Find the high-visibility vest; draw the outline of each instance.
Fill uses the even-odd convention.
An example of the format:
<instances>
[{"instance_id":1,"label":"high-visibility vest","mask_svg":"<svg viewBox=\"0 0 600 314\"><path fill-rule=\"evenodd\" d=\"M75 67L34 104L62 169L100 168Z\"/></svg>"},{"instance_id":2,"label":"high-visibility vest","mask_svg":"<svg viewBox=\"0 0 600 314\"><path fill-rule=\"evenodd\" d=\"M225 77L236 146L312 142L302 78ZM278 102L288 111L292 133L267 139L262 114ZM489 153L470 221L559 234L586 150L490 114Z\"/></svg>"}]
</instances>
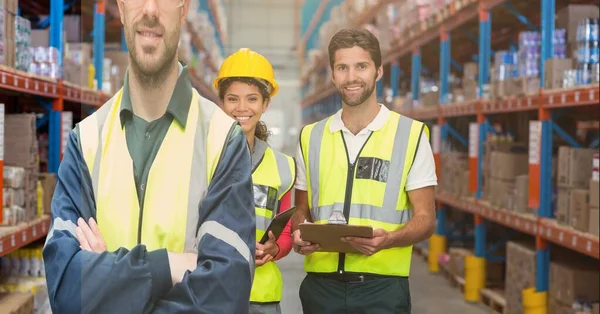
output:
<instances>
[{"instance_id":1,"label":"high-visibility vest","mask_svg":"<svg viewBox=\"0 0 600 314\"><path fill-rule=\"evenodd\" d=\"M252 174L254 189L254 195L256 219L256 238L259 242L273 218L279 211L280 202L283 196L292 188L295 181L296 173L295 162L293 158L275 151L267 146L263 156L260 162L254 170ZM250 298L250 302L262 303L279 302L282 297L283 282L281 273L276 263L272 261L256 268Z\"/></svg>"},{"instance_id":2,"label":"high-visibility vest","mask_svg":"<svg viewBox=\"0 0 600 314\"><path fill-rule=\"evenodd\" d=\"M372 133L362 148L354 164L350 164L342 132L330 132L332 117L305 127L301 134L301 145L302 153L307 170L308 199L312 217L315 223L326 224L332 212L337 211L344 214L349 225L365 225L383 229L389 232L400 229L411 217L411 205L405 190L407 175L412 165L420 137L424 129L429 132L424 124L390 111L390 116L382 128ZM305 257L304 269L308 272L330 273L343 271L395 276L409 276L412 246L385 249L371 256L354 253L343 254L323 252L316 252Z\"/></svg>"},{"instance_id":3,"label":"high-visibility vest","mask_svg":"<svg viewBox=\"0 0 600 314\"><path fill-rule=\"evenodd\" d=\"M194 89L185 129L174 119L170 126L152 165L146 184L142 187L145 191L144 208L140 210L134 176L133 162L127 147L125 129L121 124L119 116L122 93L122 89L97 111L79 124L80 143L84 159L92 178L93 190L96 206L96 218L109 252L122 247L130 249L138 244L144 244L148 251L163 248L175 253L188 252L197 253L197 241L202 236L198 234L199 205L206 193L230 131L235 122L215 105L200 97Z\"/></svg>"}]
</instances>

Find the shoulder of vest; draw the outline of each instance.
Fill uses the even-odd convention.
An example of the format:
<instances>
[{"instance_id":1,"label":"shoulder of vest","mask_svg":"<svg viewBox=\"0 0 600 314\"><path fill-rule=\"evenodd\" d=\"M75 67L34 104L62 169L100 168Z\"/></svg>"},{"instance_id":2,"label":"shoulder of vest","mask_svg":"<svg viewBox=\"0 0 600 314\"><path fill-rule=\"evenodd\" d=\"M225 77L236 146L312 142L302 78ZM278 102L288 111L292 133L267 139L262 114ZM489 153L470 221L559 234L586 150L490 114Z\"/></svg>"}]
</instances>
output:
<instances>
[{"instance_id":1,"label":"shoulder of vest","mask_svg":"<svg viewBox=\"0 0 600 314\"><path fill-rule=\"evenodd\" d=\"M76 124L97 123L97 119L101 117L102 118L106 118L106 117L113 106L117 103L117 99L122 91L122 89L121 89L115 93L109 100L102 105L94 112Z\"/></svg>"}]
</instances>

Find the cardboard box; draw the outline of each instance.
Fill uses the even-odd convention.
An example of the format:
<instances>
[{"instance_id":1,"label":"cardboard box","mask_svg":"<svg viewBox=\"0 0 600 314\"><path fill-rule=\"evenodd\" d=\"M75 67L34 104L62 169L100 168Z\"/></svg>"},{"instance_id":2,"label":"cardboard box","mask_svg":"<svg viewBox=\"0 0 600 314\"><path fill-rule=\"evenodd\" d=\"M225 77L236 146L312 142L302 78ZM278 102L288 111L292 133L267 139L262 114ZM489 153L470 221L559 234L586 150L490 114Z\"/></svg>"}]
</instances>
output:
<instances>
[{"instance_id":1,"label":"cardboard box","mask_svg":"<svg viewBox=\"0 0 600 314\"><path fill-rule=\"evenodd\" d=\"M578 230L583 232L587 232L589 228L589 206L588 204L589 194L588 190L580 189L573 189L570 194L569 217L569 225L574 228Z\"/></svg>"},{"instance_id":2,"label":"cardboard box","mask_svg":"<svg viewBox=\"0 0 600 314\"><path fill-rule=\"evenodd\" d=\"M592 314L600 314L600 304L598 303L594 303L592 307Z\"/></svg>"},{"instance_id":3,"label":"cardboard box","mask_svg":"<svg viewBox=\"0 0 600 314\"><path fill-rule=\"evenodd\" d=\"M477 99L478 95L477 94L478 85L477 81L473 81L469 80L470 81L463 81L463 93L465 101L468 101Z\"/></svg>"},{"instance_id":4,"label":"cardboard box","mask_svg":"<svg viewBox=\"0 0 600 314\"><path fill-rule=\"evenodd\" d=\"M453 274L462 278L465 278L465 261L466 257L474 255L474 251L470 249L452 247L448 249L450 257L449 266L449 271ZM504 270L505 266L503 262L492 262L486 261L486 280L488 285L492 285L496 284L503 283L504 279Z\"/></svg>"},{"instance_id":5,"label":"cardboard box","mask_svg":"<svg viewBox=\"0 0 600 314\"><path fill-rule=\"evenodd\" d=\"M51 211L51 207L52 197L55 189L56 183L56 175L52 173L40 173L39 176L43 191L43 213L49 214Z\"/></svg>"},{"instance_id":6,"label":"cardboard box","mask_svg":"<svg viewBox=\"0 0 600 314\"><path fill-rule=\"evenodd\" d=\"M585 18L598 18L600 14L599 13L599 7L596 5L576 5L572 4L565 7L557 12L556 17L556 24L555 28L558 29L562 28L567 30L567 42L572 43L577 43L577 26L579 22Z\"/></svg>"},{"instance_id":7,"label":"cardboard box","mask_svg":"<svg viewBox=\"0 0 600 314\"><path fill-rule=\"evenodd\" d=\"M517 176L527 174L529 169L528 160L528 154L523 154L500 152L496 151L491 153L491 163L493 166L491 169L491 173L492 177L499 179L506 180L515 180Z\"/></svg>"},{"instance_id":8,"label":"cardboard box","mask_svg":"<svg viewBox=\"0 0 600 314\"><path fill-rule=\"evenodd\" d=\"M600 191L600 181L595 180L591 179L593 180L590 180L589 195L589 205L592 207L600 207L599 195Z\"/></svg>"},{"instance_id":9,"label":"cardboard box","mask_svg":"<svg viewBox=\"0 0 600 314\"><path fill-rule=\"evenodd\" d=\"M600 234L600 222L599 224L600 215L599 208L597 207L590 207L589 212L589 217L588 232L594 235L599 236Z\"/></svg>"},{"instance_id":10,"label":"cardboard box","mask_svg":"<svg viewBox=\"0 0 600 314\"><path fill-rule=\"evenodd\" d=\"M515 212L524 213L528 213L529 211L528 205L529 197L528 199L529 193L529 179L528 175L521 175L516 177L515 184L515 199L513 209Z\"/></svg>"},{"instance_id":11,"label":"cardboard box","mask_svg":"<svg viewBox=\"0 0 600 314\"><path fill-rule=\"evenodd\" d=\"M593 167L593 157L597 150L595 149L579 149L566 146L560 146L558 152L558 164L557 185L561 187L566 187L586 189L589 188L589 184Z\"/></svg>"},{"instance_id":12,"label":"cardboard box","mask_svg":"<svg viewBox=\"0 0 600 314\"><path fill-rule=\"evenodd\" d=\"M0 293L0 314L29 314L34 313L34 299L32 293Z\"/></svg>"},{"instance_id":13,"label":"cardboard box","mask_svg":"<svg viewBox=\"0 0 600 314\"><path fill-rule=\"evenodd\" d=\"M464 64L463 69L463 73L464 73L463 77L463 81L467 81L468 80L473 81L477 81L478 79L478 63L470 62Z\"/></svg>"},{"instance_id":14,"label":"cardboard box","mask_svg":"<svg viewBox=\"0 0 600 314\"><path fill-rule=\"evenodd\" d=\"M570 202L570 198L571 189L569 188L558 187L556 209L554 214L558 222L562 224L569 224Z\"/></svg>"},{"instance_id":15,"label":"cardboard box","mask_svg":"<svg viewBox=\"0 0 600 314\"><path fill-rule=\"evenodd\" d=\"M565 304L573 304L576 300L589 301L597 301L600 291L598 283L600 279L600 271L593 265L586 265L586 263L581 263L577 261L570 260L568 261L553 261L550 266L549 287L549 294L555 298L559 302Z\"/></svg>"},{"instance_id":16,"label":"cardboard box","mask_svg":"<svg viewBox=\"0 0 600 314\"><path fill-rule=\"evenodd\" d=\"M563 79L565 71L570 70L574 68L574 64L573 59L548 59L545 63L545 68L544 87L547 89L557 89L563 87Z\"/></svg>"},{"instance_id":17,"label":"cardboard box","mask_svg":"<svg viewBox=\"0 0 600 314\"><path fill-rule=\"evenodd\" d=\"M523 77L519 80L521 80L521 85L520 89L521 93L520 95L535 95L539 94L540 88L540 79L537 77Z\"/></svg>"},{"instance_id":18,"label":"cardboard box","mask_svg":"<svg viewBox=\"0 0 600 314\"><path fill-rule=\"evenodd\" d=\"M491 188L490 193L491 193L489 201L493 206L511 210L513 207L515 184L514 180L504 180L495 178L491 178Z\"/></svg>"},{"instance_id":19,"label":"cardboard box","mask_svg":"<svg viewBox=\"0 0 600 314\"><path fill-rule=\"evenodd\" d=\"M505 96L518 96L523 94L522 89L521 79L517 78L515 79L508 79L504 81L504 86Z\"/></svg>"},{"instance_id":20,"label":"cardboard box","mask_svg":"<svg viewBox=\"0 0 600 314\"><path fill-rule=\"evenodd\" d=\"M28 168L38 166L38 154L39 156L36 128L36 118L35 114L5 114L4 136L5 140L4 147L5 147L4 164L6 165Z\"/></svg>"},{"instance_id":21,"label":"cardboard box","mask_svg":"<svg viewBox=\"0 0 600 314\"><path fill-rule=\"evenodd\" d=\"M576 310L571 307L573 306L569 305L566 305L561 303L551 296L549 296L548 299L548 314L577 314Z\"/></svg>"},{"instance_id":22,"label":"cardboard box","mask_svg":"<svg viewBox=\"0 0 600 314\"><path fill-rule=\"evenodd\" d=\"M505 313L522 313L523 306L522 299L522 291L527 288L535 286L536 282L536 252L534 243L529 241L516 242L514 241L507 242L506 255L505 297L506 301Z\"/></svg>"}]
</instances>

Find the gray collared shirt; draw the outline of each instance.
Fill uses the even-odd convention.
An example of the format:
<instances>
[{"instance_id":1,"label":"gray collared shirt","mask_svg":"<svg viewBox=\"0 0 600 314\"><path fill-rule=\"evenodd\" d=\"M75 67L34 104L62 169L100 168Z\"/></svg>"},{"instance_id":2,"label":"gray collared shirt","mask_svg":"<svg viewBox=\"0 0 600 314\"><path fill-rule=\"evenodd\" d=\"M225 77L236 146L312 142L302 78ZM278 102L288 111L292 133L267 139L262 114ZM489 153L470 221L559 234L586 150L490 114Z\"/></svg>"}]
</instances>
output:
<instances>
[{"instance_id":1,"label":"gray collared shirt","mask_svg":"<svg viewBox=\"0 0 600 314\"><path fill-rule=\"evenodd\" d=\"M150 169L168 130L174 119L180 124L182 128L185 128L193 93L187 66L180 64L179 65L179 77L165 113L162 117L156 120L149 122L139 117L134 114L129 91L129 73L126 73L125 80L120 108L120 116L121 126L125 128L127 146L130 155L133 161L134 175L140 208L143 209L146 184Z\"/></svg>"}]
</instances>

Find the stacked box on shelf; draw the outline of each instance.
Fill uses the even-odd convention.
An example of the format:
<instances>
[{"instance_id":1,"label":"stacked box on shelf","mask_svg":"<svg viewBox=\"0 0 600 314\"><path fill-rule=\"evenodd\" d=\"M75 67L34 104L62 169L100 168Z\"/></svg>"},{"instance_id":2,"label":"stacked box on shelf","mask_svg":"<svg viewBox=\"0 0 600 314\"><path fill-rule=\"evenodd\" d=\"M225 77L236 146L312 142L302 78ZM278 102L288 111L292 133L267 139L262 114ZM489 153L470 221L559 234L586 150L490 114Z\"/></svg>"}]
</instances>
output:
<instances>
[{"instance_id":1,"label":"stacked box on shelf","mask_svg":"<svg viewBox=\"0 0 600 314\"><path fill-rule=\"evenodd\" d=\"M23 71L28 71L28 70L33 58L32 52L30 48L31 27L31 23L29 20L19 16L15 16L15 57L16 55L15 64L15 69Z\"/></svg>"},{"instance_id":2,"label":"stacked box on shelf","mask_svg":"<svg viewBox=\"0 0 600 314\"><path fill-rule=\"evenodd\" d=\"M526 241L517 242L513 241L508 241L506 251L506 266L505 289L504 295L506 300L505 313L522 313L523 308L522 291L527 288L535 286L536 282L536 251L535 246L532 242Z\"/></svg>"},{"instance_id":3,"label":"stacked box on shelf","mask_svg":"<svg viewBox=\"0 0 600 314\"><path fill-rule=\"evenodd\" d=\"M597 150L593 149L580 149L567 146L560 146L558 152L557 187L558 185L557 202L555 215L558 222L566 225L570 225L575 228L581 231L587 232L589 228L587 222L589 218L589 210L588 203L590 179L592 175L593 163L593 158Z\"/></svg>"},{"instance_id":4,"label":"stacked box on shelf","mask_svg":"<svg viewBox=\"0 0 600 314\"><path fill-rule=\"evenodd\" d=\"M63 72L59 65L58 60L60 56L58 50L54 47L49 47L39 46L32 49L33 53L32 61L28 65L28 72L40 76L49 77L55 79L61 79L63 76Z\"/></svg>"},{"instance_id":5,"label":"stacked box on shelf","mask_svg":"<svg viewBox=\"0 0 600 314\"><path fill-rule=\"evenodd\" d=\"M5 137L5 150L4 161L5 167L16 167L23 168L24 212L21 216L18 209L15 210L4 208L5 213L11 214L15 217L19 217L26 221L32 220L38 216L37 205L37 187L39 168L39 154L35 123L37 117L33 114L7 114L5 117L5 127L4 131ZM17 223L22 221L13 221Z\"/></svg>"},{"instance_id":6,"label":"stacked box on shelf","mask_svg":"<svg viewBox=\"0 0 600 314\"><path fill-rule=\"evenodd\" d=\"M493 135L487 140L484 146L483 175L484 179L484 193L483 198L488 200L491 205L511 210L514 208L516 179L520 176L524 175L528 173L528 158L526 146L520 143L513 143L510 137L498 136Z\"/></svg>"},{"instance_id":7,"label":"stacked box on shelf","mask_svg":"<svg viewBox=\"0 0 600 314\"><path fill-rule=\"evenodd\" d=\"M462 88L462 92L466 101L474 100L478 97L477 93L478 87L478 64L473 62L469 62L464 65L463 71Z\"/></svg>"},{"instance_id":8,"label":"stacked box on shelf","mask_svg":"<svg viewBox=\"0 0 600 314\"><path fill-rule=\"evenodd\" d=\"M599 231L600 227L599 225L600 215L599 211L600 203L599 196L600 190L600 186L599 182L600 178L600 154L595 152L593 160L593 164L592 177L590 181L589 192L589 221L588 232L597 236L599 235Z\"/></svg>"},{"instance_id":9,"label":"stacked box on shelf","mask_svg":"<svg viewBox=\"0 0 600 314\"><path fill-rule=\"evenodd\" d=\"M3 30L3 57L4 61L3 64L9 67L14 67L16 58L15 45L15 34L16 36L15 27L15 18L17 13L18 7L18 0L4 0L0 1L4 6L3 14L3 18L4 24L0 26Z\"/></svg>"},{"instance_id":10,"label":"stacked box on shelf","mask_svg":"<svg viewBox=\"0 0 600 314\"><path fill-rule=\"evenodd\" d=\"M92 55L92 45L89 43L68 43L65 48L66 52L63 62L64 68L64 80L77 85L89 88L94 88L93 68Z\"/></svg>"},{"instance_id":11,"label":"stacked box on shelf","mask_svg":"<svg viewBox=\"0 0 600 314\"><path fill-rule=\"evenodd\" d=\"M600 295L600 291L598 283L600 279L600 272L593 261L585 257L575 256L570 252L562 249L554 249L552 259L550 266L548 300L551 305L550 309L553 313L562 314L566 312L582 313L576 310L581 310L585 308L591 309L591 303L597 303Z\"/></svg>"},{"instance_id":12,"label":"stacked box on shelf","mask_svg":"<svg viewBox=\"0 0 600 314\"><path fill-rule=\"evenodd\" d=\"M468 180L465 184L464 177L464 173L468 171L468 158L466 153L458 152L447 152L442 154L441 155L441 162L443 166L441 169L440 180L440 190L450 194L457 198L464 196L468 193ZM464 189L465 186L467 190Z\"/></svg>"},{"instance_id":13,"label":"stacked box on shelf","mask_svg":"<svg viewBox=\"0 0 600 314\"><path fill-rule=\"evenodd\" d=\"M569 78L567 88L577 85L588 84L600 81L600 73L598 62L598 42L599 38L598 29L599 7L596 5L578 5L572 4L565 7L557 12L556 27L566 29L567 33L567 52L570 57L577 60L576 70L564 75Z\"/></svg>"}]
</instances>

